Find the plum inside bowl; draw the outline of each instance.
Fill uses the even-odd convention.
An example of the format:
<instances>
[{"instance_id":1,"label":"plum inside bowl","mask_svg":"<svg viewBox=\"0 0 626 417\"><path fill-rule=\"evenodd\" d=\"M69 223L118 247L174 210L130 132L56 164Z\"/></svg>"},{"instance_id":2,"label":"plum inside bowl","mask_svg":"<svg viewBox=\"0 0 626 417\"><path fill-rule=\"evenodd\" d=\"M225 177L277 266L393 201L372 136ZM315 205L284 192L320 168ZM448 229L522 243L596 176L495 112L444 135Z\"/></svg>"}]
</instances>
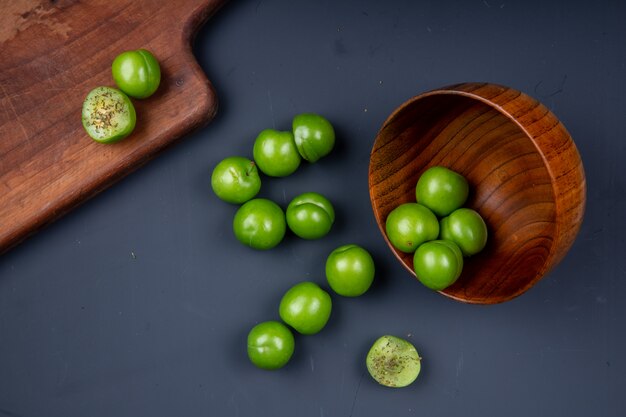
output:
<instances>
[{"instance_id":1,"label":"plum inside bowl","mask_svg":"<svg viewBox=\"0 0 626 417\"><path fill-rule=\"evenodd\" d=\"M465 205L479 212L487 224L489 235L487 246L481 253L466 259L462 274L456 283L440 292L448 297L468 303L489 304L507 301L527 291L564 257L576 238L584 213L586 186L584 170L577 148L564 126L550 110L528 95L500 85L480 83L465 83L434 90L414 97L397 108L384 123L375 140L370 159L369 172L369 187L372 206L378 225L391 250L408 271L414 275L412 254L400 252L390 244L385 232L385 222L389 213L400 204L415 201L415 186L420 175L428 168L437 165L445 166L463 175L470 183L470 195Z\"/></svg>"}]
</instances>

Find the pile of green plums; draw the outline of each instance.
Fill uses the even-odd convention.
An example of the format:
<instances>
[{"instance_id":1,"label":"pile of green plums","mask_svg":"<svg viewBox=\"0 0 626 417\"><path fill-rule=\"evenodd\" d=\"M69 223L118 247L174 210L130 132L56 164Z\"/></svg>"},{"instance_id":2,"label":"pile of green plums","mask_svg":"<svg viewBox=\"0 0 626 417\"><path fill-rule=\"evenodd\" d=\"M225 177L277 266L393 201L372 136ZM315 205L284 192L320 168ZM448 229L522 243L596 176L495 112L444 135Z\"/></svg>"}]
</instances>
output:
<instances>
[{"instance_id":1,"label":"pile of green plums","mask_svg":"<svg viewBox=\"0 0 626 417\"><path fill-rule=\"evenodd\" d=\"M332 309L332 300L329 294L314 282L306 281L297 284L289 289L282 297L279 307L279 316L284 323L277 321L268 321L257 324L248 334L247 345L248 356L251 362L259 368L272 370L281 368L287 364L295 349L295 340L289 326L301 335L312 335L318 333L327 325ZM328 284L337 294L348 297L360 296L368 290L372 284L375 272L374 262L370 254L360 246L349 244L340 247L332 251L326 259L326 276Z\"/></svg>"},{"instance_id":2,"label":"pile of green plums","mask_svg":"<svg viewBox=\"0 0 626 417\"><path fill-rule=\"evenodd\" d=\"M309 192L296 196L287 207L286 213L275 202L261 198L255 198L261 188L261 178L258 170L270 177L284 177L296 172L303 158L312 163L329 154L334 147L335 139L334 129L327 119L317 114L306 113L295 116L292 123L292 131L263 130L256 138L253 148L254 161L244 157L236 156L228 157L217 164L212 173L211 184L214 193L224 201L235 204L243 204L235 215L233 223L234 234L241 243L255 249L264 250L273 248L283 240L287 227L295 234L304 239L318 239L328 234L335 219L334 209L330 201L320 194Z\"/></svg>"},{"instance_id":3,"label":"pile of green plums","mask_svg":"<svg viewBox=\"0 0 626 417\"><path fill-rule=\"evenodd\" d=\"M417 277L425 286L434 290L442 290L453 284L461 274L463 266L463 257L469 257L481 251L487 243L487 227L481 216L474 210L462 207L466 201L469 193L468 181L461 175L443 166L434 166L425 171L420 177L416 185L416 202L402 204L390 212L386 220L386 231L387 237L393 246L400 251L413 254L414 268Z\"/></svg>"},{"instance_id":4,"label":"pile of green plums","mask_svg":"<svg viewBox=\"0 0 626 417\"><path fill-rule=\"evenodd\" d=\"M256 138L253 148L254 161L244 157L236 156L228 157L217 164L212 173L211 183L214 193L221 199L232 204L242 204L234 216L233 225L234 234L241 243L252 248L262 250L273 248L281 242L288 228L296 235L304 239L318 239L328 234L335 220L335 211L330 201L320 194L312 192L303 193L292 199L285 212L275 202L261 198L255 198L261 187L260 171L269 177L283 177L296 172L303 158L312 163L331 152L335 142L334 128L324 117L314 114L300 114L293 119L292 131L263 130ZM292 286L283 296L278 309L281 321L272 320L259 323L248 333L247 348L250 361L259 368L272 370L281 368L287 364L295 350L295 339L290 328L303 335L312 335L321 331L329 320L332 308L332 300L329 293L313 282L305 281ZM339 295L347 297L360 296L370 288L375 274L374 262L368 251L354 243L335 248L327 257L325 270L328 286Z\"/></svg>"}]
</instances>

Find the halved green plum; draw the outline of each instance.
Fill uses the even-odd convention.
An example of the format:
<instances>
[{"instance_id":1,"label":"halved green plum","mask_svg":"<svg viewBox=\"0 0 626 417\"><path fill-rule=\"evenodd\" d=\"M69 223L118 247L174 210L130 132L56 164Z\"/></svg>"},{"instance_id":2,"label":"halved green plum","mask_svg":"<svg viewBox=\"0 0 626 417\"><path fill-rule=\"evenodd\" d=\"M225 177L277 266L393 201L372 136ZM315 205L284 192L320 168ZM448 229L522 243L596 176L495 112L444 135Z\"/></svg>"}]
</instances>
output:
<instances>
[{"instance_id":1,"label":"halved green plum","mask_svg":"<svg viewBox=\"0 0 626 417\"><path fill-rule=\"evenodd\" d=\"M136 113L133 105L128 96L121 91L110 87L101 86L94 89L88 94L84 101L82 109L82 123L84 128L91 138L100 143L111 143L116 142L130 135L135 127L136 119Z\"/></svg>"}]
</instances>

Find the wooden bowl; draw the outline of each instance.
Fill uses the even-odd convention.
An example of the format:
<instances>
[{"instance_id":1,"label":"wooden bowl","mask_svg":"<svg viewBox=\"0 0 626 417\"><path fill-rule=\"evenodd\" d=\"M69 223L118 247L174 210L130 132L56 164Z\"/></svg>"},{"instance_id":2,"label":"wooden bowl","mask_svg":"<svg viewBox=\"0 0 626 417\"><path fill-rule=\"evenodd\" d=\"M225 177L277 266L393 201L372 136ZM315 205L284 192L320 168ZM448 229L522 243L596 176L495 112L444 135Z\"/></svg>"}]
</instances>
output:
<instances>
[{"instance_id":1,"label":"wooden bowl","mask_svg":"<svg viewBox=\"0 0 626 417\"><path fill-rule=\"evenodd\" d=\"M509 300L527 291L563 258L574 241L584 215L586 184L584 170L578 151L568 132L554 114L538 101L519 91L493 84L466 83L442 88L414 97L395 110L383 125L376 138L370 157L369 176L370 197L377 222L392 251L408 271L414 275L412 255L398 251L390 244L385 232L385 222L389 212L402 203L415 202L415 186L420 175L431 166L442 165L462 174L470 183L470 195L465 205L476 210L483 216L489 231L488 245L481 253L466 259L462 275L456 283L442 292L446 296L468 303L491 304Z\"/></svg>"}]
</instances>

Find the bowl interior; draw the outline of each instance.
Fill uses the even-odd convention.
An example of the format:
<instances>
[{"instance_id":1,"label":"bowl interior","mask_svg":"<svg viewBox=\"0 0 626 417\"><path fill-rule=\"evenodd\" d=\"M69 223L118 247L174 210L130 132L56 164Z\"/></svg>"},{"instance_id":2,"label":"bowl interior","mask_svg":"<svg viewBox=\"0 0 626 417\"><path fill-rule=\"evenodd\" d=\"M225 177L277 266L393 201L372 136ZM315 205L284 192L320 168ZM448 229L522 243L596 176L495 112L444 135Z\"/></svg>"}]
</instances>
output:
<instances>
[{"instance_id":1,"label":"bowl interior","mask_svg":"<svg viewBox=\"0 0 626 417\"><path fill-rule=\"evenodd\" d=\"M445 295L462 301L474 303L492 303L504 301L519 295L535 283L545 271L555 234L555 198L550 176L543 157L523 127L494 105L476 98L449 92L434 92L417 97L401 106L387 121L376 138L370 161L370 193L376 219L386 240L385 222L389 212L402 203L415 202L415 186L419 177L427 168L437 165L445 166L465 176L470 184L470 195L465 206L477 210L485 220L489 233L488 244L480 254L466 259L461 277L454 285L443 291ZM387 241L391 249L408 270L414 274L412 255L398 251Z\"/></svg>"}]
</instances>

